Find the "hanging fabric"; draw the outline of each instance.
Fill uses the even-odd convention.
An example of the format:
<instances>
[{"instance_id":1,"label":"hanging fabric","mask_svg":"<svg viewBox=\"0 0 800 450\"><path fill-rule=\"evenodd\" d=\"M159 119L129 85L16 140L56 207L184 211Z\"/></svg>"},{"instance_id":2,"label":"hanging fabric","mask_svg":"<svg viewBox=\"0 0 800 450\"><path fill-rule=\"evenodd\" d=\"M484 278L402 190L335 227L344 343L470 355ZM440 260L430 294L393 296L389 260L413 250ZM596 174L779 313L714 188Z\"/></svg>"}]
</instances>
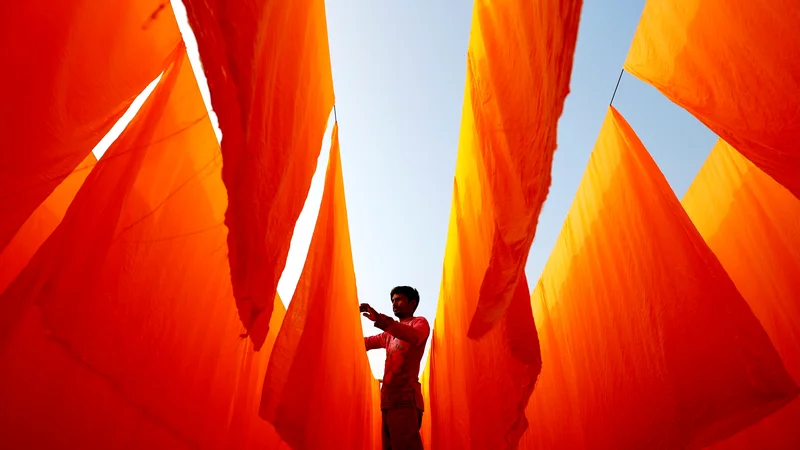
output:
<instances>
[{"instance_id":1,"label":"hanging fabric","mask_svg":"<svg viewBox=\"0 0 800 450\"><path fill-rule=\"evenodd\" d=\"M800 3L795 0L752 1L700 0L648 0L624 66L627 71L655 87L671 100L687 110L761 169L800 199L800 122L796 119L800 106L800 60Z\"/></svg>"},{"instance_id":2,"label":"hanging fabric","mask_svg":"<svg viewBox=\"0 0 800 450\"><path fill-rule=\"evenodd\" d=\"M274 335L267 342L266 350L255 354L248 342L237 335L243 331L234 305L227 258L224 219L226 192L221 179L221 153L185 50L182 45L174 54L171 65L131 123L91 171L60 224L0 298L2 325L0 329L0 404L4 405L0 426L3 443L10 448L285 449L273 427L257 417L257 399L260 394L259 370L265 369ZM277 297L272 326L278 327L284 309Z\"/></svg>"},{"instance_id":3,"label":"hanging fabric","mask_svg":"<svg viewBox=\"0 0 800 450\"><path fill-rule=\"evenodd\" d=\"M682 201L683 206L704 239L721 263L764 328L796 383L800 383L800 200L745 158L723 140L719 140ZM795 399L790 404L733 437L709 449L715 450L776 450L800 448L800 399Z\"/></svg>"},{"instance_id":4,"label":"hanging fabric","mask_svg":"<svg viewBox=\"0 0 800 450\"><path fill-rule=\"evenodd\" d=\"M203 0L184 0L189 20L197 38L198 48L211 93L211 99L222 132L223 176L229 200L225 223L229 230L228 245L234 294L241 319L256 349L260 349L268 332L273 301L279 280L285 266L293 231L308 194L334 99L324 0L295 0L286 2Z\"/></svg>"},{"instance_id":5,"label":"hanging fabric","mask_svg":"<svg viewBox=\"0 0 800 450\"><path fill-rule=\"evenodd\" d=\"M500 322L479 339L468 338L468 329L478 301L480 286L490 258L495 222L487 212L492 206L484 197L488 175L480 153L472 145L474 135L472 90L468 84L466 88L460 141L438 307L432 333L429 386L431 425L431 447L442 450L514 449L527 426L524 409L532 391L541 367L537 334L531 311L528 285L524 273L517 284L511 301L500 317Z\"/></svg>"},{"instance_id":6,"label":"hanging fabric","mask_svg":"<svg viewBox=\"0 0 800 450\"><path fill-rule=\"evenodd\" d=\"M540 334L543 363L542 375L526 411L531 426L523 441L521 450L574 449L700 449L755 423L797 395L798 390L761 325L685 213L660 170L623 117L612 107L608 112L584 176L553 251L532 296L534 314Z\"/></svg>"},{"instance_id":7,"label":"hanging fabric","mask_svg":"<svg viewBox=\"0 0 800 450\"><path fill-rule=\"evenodd\" d=\"M332 449L373 450L381 446L375 431L380 425L379 397L374 395L379 385L372 375L364 344L351 248L339 146L338 127L335 123L320 210L302 273L276 341L264 382L260 415L274 425L277 431L293 450Z\"/></svg>"},{"instance_id":8,"label":"hanging fabric","mask_svg":"<svg viewBox=\"0 0 800 450\"><path fill-rule=\"evenodd\" d=\"M39 247L59 224L77 192L96 163L96 159L93 153L89 154L62 183L58 185L42 204L33 212L4 250L0 251L0 295L9 284L13 281L28 262Z\"/></svg>"},{"instance_id":9,"label":"hanging fabric","mask_svg":"<svg viewBox=\"0 0 800 450\"><path fill-rule=\"evenodd\" d=\"M3 24L0 28L0 60L5 65L0 77L0 133L4 140L0 160L0 253L33 212L78 166L124 113L139 93L166 68L171 54L180 41L180 34L170 4L161 0L128 0L91 2L72 0L27 0L6 2L3 6Z\"/></svg>"},{"instance_id":10,"label":"hanging fabric","mask_svg":"<svg viewBox=\"0 0 800 450\"><path fill-rule=\"evenodd\" d=\"M481 254L474 276L480 276L479 296L468 332L470 337L478 339L499 321L508 307L524 272L541 210L550 186L552 161L556 146L557 125L568 93L582 0L501 1L475 0L467 61L467 87L471 104L463 110L472 116L463 119L458 158L470 158L469 153L480 155L476 161L485 168L480 190L483 213L479 218L488 225L490 253Z\"/></svg>"}]
</instances>

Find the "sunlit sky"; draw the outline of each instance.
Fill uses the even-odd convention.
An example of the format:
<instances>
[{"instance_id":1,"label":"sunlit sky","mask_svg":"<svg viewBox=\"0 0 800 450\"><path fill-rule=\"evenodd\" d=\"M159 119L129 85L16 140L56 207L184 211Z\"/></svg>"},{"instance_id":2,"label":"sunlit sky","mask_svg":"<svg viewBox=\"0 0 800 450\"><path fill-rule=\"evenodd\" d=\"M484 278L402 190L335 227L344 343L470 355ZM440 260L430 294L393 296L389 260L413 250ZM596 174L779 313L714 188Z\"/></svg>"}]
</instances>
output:
<instances>
[{"instance_id":1,"label":"sunlit sky","mask_svg":"<svg viewBox=\"0 0 800 450\"><path fill-rule=\"evenodd\" d=\"M383 313L390 313L389 292L394 285L409 284L420 290L421 300L417 313L433 323L439 292L459 132L472 4L469 0L450 1L408 0L401 2L350 0L326 0L329 38L352 247L360 302L367 302ZM550 193L543 210L526 270L532 287L538 279L557 238L588 161L646 0L585 1L583 8L569 95L558 127L558 149L555 156ZM625 73L613 103L637 133L679 197L683 195L713 146L716 136L685 111L670 102L656 90ZM330 138L328 129L308 200L296 227L287 265L277 290L288 303L301 273L320 203ZM180 0L172 0L207 107L210 103L193 36ZM99 156L116 137L150 91L146 91L94 152ZM382 377L384 353L373 350L369 359L376 377ZM366 336L380 332L362 318ZM336 292L327 297L336 302Z\"/></svg>"}]
</instances>

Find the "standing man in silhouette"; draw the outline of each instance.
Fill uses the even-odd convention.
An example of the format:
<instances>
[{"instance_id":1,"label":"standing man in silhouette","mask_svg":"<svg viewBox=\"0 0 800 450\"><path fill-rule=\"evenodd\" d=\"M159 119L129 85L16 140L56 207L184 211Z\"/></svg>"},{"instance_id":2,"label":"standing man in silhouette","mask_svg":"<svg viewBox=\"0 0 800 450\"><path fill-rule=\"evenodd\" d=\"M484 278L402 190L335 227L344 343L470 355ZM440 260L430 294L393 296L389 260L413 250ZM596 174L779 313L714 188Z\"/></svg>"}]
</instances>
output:
<instances>
[{"instance_id":1,"label":"standing man in silhouette","mask_svg":"<svg viewBox=\"0 0 800 450\"><path fill-rule=\"evenodd\" d=\"M360 310L366 318L374 322L374 326L384 331L380 334L365 338L366 351L382 348L386 350L386 360L381 395L382 425L382 444L384 450L423 450L420 432L424 407L420 383L418 379L421 361L430 331L430 327L425 317L416 317L412 315L419 305L419 292L410 286L399 286L392 289L390 296L394 314L399 320L377 312L370 305L365 303L360 305Z\"/></svg>"}]
</instances>

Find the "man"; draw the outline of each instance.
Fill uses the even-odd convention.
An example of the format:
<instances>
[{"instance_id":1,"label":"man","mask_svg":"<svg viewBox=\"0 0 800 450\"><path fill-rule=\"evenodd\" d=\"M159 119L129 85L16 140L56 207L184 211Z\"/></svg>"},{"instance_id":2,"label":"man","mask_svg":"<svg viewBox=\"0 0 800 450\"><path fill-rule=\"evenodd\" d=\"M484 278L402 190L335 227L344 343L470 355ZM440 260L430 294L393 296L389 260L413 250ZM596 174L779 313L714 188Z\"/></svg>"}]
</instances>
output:
<instances>
[{"instance_id":1,"label":"man","mask_svg":"<svg viewBox=\"0 0 800 450\"><path fill-rule=\"evenodd\" d=\"M382 441L384 450L423 450L420 432L424 407L420 384L418 380L420 365L426 342L430 333L430 326L425 318L412 316L419 303L419 292L410 286L399 286L392 289L390 295L394 314L400 321L396 321L388 316L376 312L370 305L365 303L360 305L360 311L380 329L385 331L378 335L365 338L366 351L381 348L386 348L386 360L381 395L382 425Z\"/></svg>"}]
</instances>

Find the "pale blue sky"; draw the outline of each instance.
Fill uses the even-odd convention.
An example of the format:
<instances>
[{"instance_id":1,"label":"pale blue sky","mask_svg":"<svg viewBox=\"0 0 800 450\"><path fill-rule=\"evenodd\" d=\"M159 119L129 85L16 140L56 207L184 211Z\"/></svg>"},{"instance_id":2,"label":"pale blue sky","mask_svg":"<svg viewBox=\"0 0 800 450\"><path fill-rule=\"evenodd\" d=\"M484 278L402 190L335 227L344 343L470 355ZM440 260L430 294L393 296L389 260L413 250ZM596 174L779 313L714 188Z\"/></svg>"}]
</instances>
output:
<instances>
[{"instance_id":1,"label":"pale blue sky","mask_svg":"<svg viewBox=\"0 0 800 450\"><path fill-rule=\"evenodd\" d=\"M398 283L416 286L423 297L418 312L433 321L439 292L459 132L472 2L414 0L399 2L368 2L361 0L327 0L329 35L353 253L360 299L387 313L390 288ZM640 16L645 0L584 1L569 97L559 124L552 188L544 208L527 269L532 286L538 278L557 237L585 169ZM633 126L678 194L682 196L713 146L716 137L693 117L646 84L625 73L613 103ZM382 354L371 358L373 366L382 364ZM368 325L366 334L378 331ZM383 367L373 367L379 375Z\"/></svg>"},{"instance_id":2,"label":"pale blue sky","mask_svg":"<svg viewBox=\"0 0 800 450\"><path fill-rule=\"evenodd\" d=\"M394 285L409 284L419 289L422 298L418 313L433 323L439 292L459 132L472 4L470 0L451 1L409 0L402 2L351 0L326 0L330 48L340 130L341 151L352 245L360 302L369 302L380 311L389 313L389 291ZM532 287L538 278L557 237L586 166L641 13L645 0L584 1L569 96L560 123L550 194L542 212L527 271ZM658 91L625 73L613 103L634 128L679 196L684 194L717 138L693 117L662 96ZM298 223L287 266L278 290L287 303L301 272L319 205L329 142L327 137L307 205ZM383 354L370 351L370 361L377 376L382 376ZM187 32L185 13L179 1L173 1L182 31ZM185 36L196 73L196 47L191 36ZM364 331L368 336L378 331L365 321ZM201 72L199 79L207 99L207 89Z\"/></svg>"}]
</instances>

